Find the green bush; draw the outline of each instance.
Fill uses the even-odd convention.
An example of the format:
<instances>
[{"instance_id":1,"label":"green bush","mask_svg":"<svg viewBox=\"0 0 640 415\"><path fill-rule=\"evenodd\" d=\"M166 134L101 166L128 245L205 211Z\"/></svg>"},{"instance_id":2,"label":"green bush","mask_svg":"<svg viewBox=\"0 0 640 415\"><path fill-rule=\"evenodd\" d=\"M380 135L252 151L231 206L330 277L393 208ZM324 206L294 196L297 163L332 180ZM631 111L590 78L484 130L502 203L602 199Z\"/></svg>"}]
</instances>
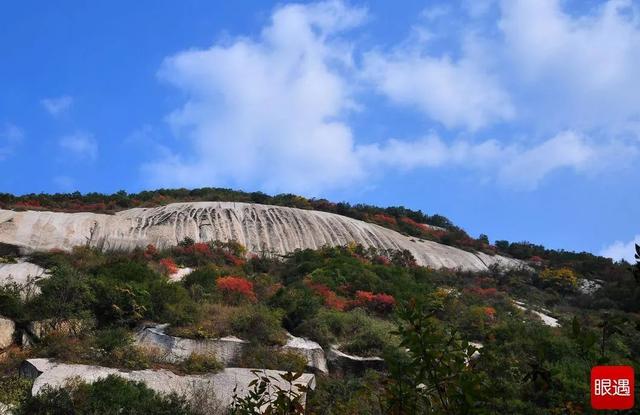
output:
<instances>
[{"instance_id":1,"label":"green bush","mask_svg":"<svg viewBox=\"0 0 640 415\"><path fill-rule=\"evenodd\" d=\"M39 281L38 283L41 293L30 302L27 306L30 315L34 320L38 320L50 318L62 319L77 318L85 318L90 315L92 306L95 300L94 294L87 280L87 277L68 265L62 265L53 269L50 277Z\"/></svg>"},{"instance_id":2,"label":"green bush","mask_svg":"<svg viewBox=\"0 0 640 415\"><path fill-rule=\"evenodd\" d=\"M239 363L240 367L267 369L271 369L285 371L300 372L304 371L307 364L306 358L298 352L293 350L282 350L267 346L261 345L250 345L244 349Z\"/></svg>"},{"instance_id":3,"label":"green bush","mask_svg":"<svg viewBox=\"0 0 640 415\"><path fill-rule=\"evenodd\" d=\"M150 389L141 382L131 382L114 375L110 375L91 384L79 383L63 388L45 388L39 395L29 398L19 407L14 411L18 415L47 414L54 415L66 415L70 414L83 415L92 415L96 414L107 415L133 414L180 415L189 415L193 413L184 399L176 395L162 396Z\"/></svg>"},{"instance_id":4,"label":"green bush","mask_svg":"<svg viewBox=\"0 0 640 415\"><path fill-rule=\"evenodd\" d=\"M17 376L11 376L7 377L0 377L0 402L9 405L15 405L24 401L30 394L33 381L32 380Z\"/></svg>"},{"instance_id":5,"label":"green bush","mask_svg":"<svg viewBox=\"0 0 640 415\"><path fill-rule=\"evenodd\" d=\"M183 372L192 374L211 373L217 372L223 369L224 365L218 360L214 354L209 354L207 355L192 353L189 357L180 363L179 367Z\"/></svg>"},{"instance_id":6,"label":"green bush","mask_svg":"<svg viewBox=\"0 0 640 415\"><path fill-rule=\"evenodd\" d=\"M391 334L394 330L394 326L389 322L370 316L363 309L358 309L348 312L341 312L333 310L322 309L316 316L302 324L296 334L315 340L326 348L334 344L340 344L340 350L364 356L380 355L386 347L394 345L397 341L396 337Z\"/></svg>"},{"instance_id":7,"label":"green bush","mask_svg":"<svg viewBox=\"0 0 640 415\"><path fill-rule=\"evenodd\" d=\"M285 343L286 339L286 334L281 325L282 315L281 311L271 309L263 305L253 305L240 308L236 314L232 316L231 323L231 328L234 334L244 339L261 344L272 345L281 345Z\"/></svg>"}]
</instances>

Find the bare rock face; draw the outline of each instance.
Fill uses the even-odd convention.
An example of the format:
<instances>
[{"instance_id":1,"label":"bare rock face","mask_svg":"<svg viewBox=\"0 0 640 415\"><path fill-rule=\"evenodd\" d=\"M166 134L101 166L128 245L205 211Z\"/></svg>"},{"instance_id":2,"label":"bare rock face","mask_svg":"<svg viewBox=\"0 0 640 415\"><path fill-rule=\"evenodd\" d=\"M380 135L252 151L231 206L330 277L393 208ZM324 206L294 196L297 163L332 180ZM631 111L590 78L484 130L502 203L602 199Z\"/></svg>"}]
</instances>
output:
<instances>
[{"instance_id":1,"label":"bare rock face","mask_svg":"<svg viewBox=\"0 0 640 415\"><path fill-rule=\"evenodd\" d=\"M229 241L234 240L246 246L250 252L268 251L281 254L307 248L316 249L326 245L337 246L353 242L382 249L405 249L411 252L419 264L436 268L457 268L473 271L482 271L494 264L510 268L523 266L520 261L498 256L491 256L481 253L473 253L427 240L407 237L387 228L332 213L266 205L229 202L196 202L192 203L177 203L155 208L137 208L123 211L113 215L86 213L69 213L0 210L0 243L19 247L23 251L58 249L69 250L75 246L88 245L105 249L118 249L127 250L152 244L160 248L174 246L186 237L205 242L213 240Z\"/></svg>"},{"instance_id":2,"label":"bare rock face","mask_svg":"<svg viewBox=\"0 0 640 415\"><path fill-rule=\"evenodd\" d=\"M323 348L316 342L289 334L287 343L283 347L283 349L292 350L302 354L307 360L307 367L324 373L328 373L327 360Z\"/></svg>"},{"instance_id":3,"label":"bare rock face","mask_svg":"<svg viewBox=\"0 0 640 415\"><path fill-rule=\"evenodd\" d=\"M159 353L159 357L168 362L173 363L181 362L193 354L206 355L214 355L224 366L235 364L238 360L241 354L248 342L232 336L216 339L192 339L172 336L165 333L166 325L157 325L159 326L146 327L137 332L135 339L136 344L144 348L147 348Z\"/></svg>"},{"instance_id":4,"label":"bare rock face","mask_svg":"<svg viewBox=\"0 0 640 415\"><path fill-rule=\"evenodd\" d=\"M4 318L0 316L0 349L3 349L11 345L13 342L15 330L15 324L12 320Z\"/></svg>"},{"instance_id":5,"label":"bare rock face","mask_svg":"<svg viewBox=\"0 0 640 415\"><path fill-rule=\"evenodd\" d=\"M57 363L47 359L29 359L24 362L20 370L21 374L35 379L32 389L33 396L39 394L46 385L54 388L64 386L70 379L77 379L90 383L111 375L117 375L127 380L144 382L150 389L162 394L176 393L190 400L196 395L208 394L216 397L222 408L229 407L233 400L234 390L237 386L236 394L241 397L246 396L251 388L248 384L257 377L251 369L235 368L227 368L220 372L216 373L200 375L177 375L167 370L153 370L125 371L107 367ZM274 384L283 388L289 388L279 377L283 372L272 370L259 370L259 374L275 378ZM293 383L304 385L311 389L315 388L315 376L311 374L304 374Z\"/></svg>"}]
</instances>

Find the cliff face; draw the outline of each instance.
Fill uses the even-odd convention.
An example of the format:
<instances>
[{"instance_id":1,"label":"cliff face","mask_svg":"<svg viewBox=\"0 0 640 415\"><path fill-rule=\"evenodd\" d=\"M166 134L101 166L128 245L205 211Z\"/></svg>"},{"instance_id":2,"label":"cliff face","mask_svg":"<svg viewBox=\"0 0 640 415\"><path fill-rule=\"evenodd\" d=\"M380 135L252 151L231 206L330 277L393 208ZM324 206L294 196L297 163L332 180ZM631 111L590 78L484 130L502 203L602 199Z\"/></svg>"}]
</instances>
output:
<instances>
[{"instance_id":1,"label":"cliff face","mask_svg":"<svg viewBox=\"0 0 640 415\"><path fill-rule=\"evenodd\" d=\"M433 242L405 236L387 228L331 213L265 205L228 202L197 202L193 203L177 203L155 208L135 208L112 215L85 213L68 213L29 211L20 212L0 210L0 243L17 246L24 251L59 249L68 250L75 246L88 245L107 250L127 250L152 244L160 248L173 246L186 237L199 241L219 240L224 241L235 240L247 247L250 252L269 251L282 254L300 249L342 245L352 242L384 249L407 249L413 254L419 264L439 268L443 267L477 271L486 270L489 265L496 264L506 267L520 267L520 261L498 256L467 252L459 249Z\"/></svg>"}]
</instances>

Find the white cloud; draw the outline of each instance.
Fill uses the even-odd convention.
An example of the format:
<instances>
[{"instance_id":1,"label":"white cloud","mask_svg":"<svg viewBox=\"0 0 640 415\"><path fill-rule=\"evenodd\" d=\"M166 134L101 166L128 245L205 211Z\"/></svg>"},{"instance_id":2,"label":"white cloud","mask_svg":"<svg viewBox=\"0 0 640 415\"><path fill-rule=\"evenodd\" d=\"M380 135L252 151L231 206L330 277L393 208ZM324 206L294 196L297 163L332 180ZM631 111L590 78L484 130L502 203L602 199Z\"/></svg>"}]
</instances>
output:
<instances>
[{"instance_id":1,"label":"white cloud","mask_svg":"<svg viewBox=\"0 0 640 415\"><path fill-rule=\"evenodd\" d=\"M23 140L24 136L22 129L10 123L5 123L0 129L0 161L4 160L14 152L16 146Z\"/></svg>"},{"instance_id":2,"label":"white cloud","mask_svg":"<svg viewBox=\"0 0 640 415\"><path fill-rule=\"evenodd\" d=\"M617 143L600 144L572 131L565 131L542 142L527 147L520 144L503 144L496 140L488 140L478 143L461 140L448 144L439 137L433 134L423 139L414 141L389 140L382 145L376 144L359 147L358 153L367 166L384 166L404 170L419 168L460 167L482 172L507 186L525 190L535 189L545 177L560 169L570 169L577 173L615 167L623 167L630 157L634 156L637 151Z\"/></svg>"},{"instance_id":3,"label":"white cloud","mask_svg":"<svg viewBox=\"0 0 640 415\"><path fill-rule=\"evenodd\" d=\"M637 88L640 69L640 11L630 0L612 0L604 2L587 14L571 15L562 9L563 2L556 0L504 0L501 5L502 14L499 24L503 37L501 44L496 45L496 50L505 49L504 63L513 86L522 96L523 105L531 106L529 113L530 119L537 123L541 122L559 128L610 128L640 117L640 95Z\"/></svg>"},{"instance_id":4,"label":"white cloud","mask_svg":"<svg viewBox=\"0 0 640 415\"><path fill-rule=\"evenodd\" d=\"M73 103L73 98L69 96L65 95L60 97L50 98L45 98L40 101L43 106L48 113L53 116L56 117L66 112L70 108Z\"/></svg>"},{"instance_id":5,"label":"white cloud","mask_svg":"<svg viewBox=\"0 0 640 415\"><path fill-rule=\"evenodd\" d=\"M440 57L428 55L419 46L402 47L390 53L372 52L365 56L365 77L371 81L377 89L396 103L415 107L432 119L441 123L448 127L462 127L474 130L496 122L511 119L515 113L508 94L503 89L498 79L485 69L479 59L474 58L475 51L469 50L468 54L456 60L446 55ZM469 43L470 49L480 46Z\"/></svg>"},{"instance_id":6,"label":"white cloud","mask_svg":"<svg viewBox=\"0 0 640 415\"><path fill-rule=\"evenodd\" d=\"M226 44L217 44L209 48L184 51L165 60L160 73L162 79L183 91L189 97L183 106L169 115L168 121L182 142L182 149L143 167L153 182L165 184L197 185L223 183L243 186L249 183L271 191L316 192L326 187L333 187L350 182L362 174L354 149L352 130L341 118L354 106L351 89L342 72L351 65L349 47L335 40L335 35L360 23L366 16L364 10L349 8L339 1L308 5L288 5L275 10L270 23L256 40L240 38Z\"/></svg>"},{"instance_id":7,"label":"white cloud","mask_svg":"<svg viewBox=\"0 0 640 415\"><path fill-rule=\"evenodd\" d=\"M98 155L98 144L94 137L90 134L85 132L76 132L76 133L62 137L58 142L59 147L65 152L65 155L70 155L80 159L84 159L92 161L96 159Z\"/></svg>"},{"instance_id":8,"label":"white cloud","mask_svg":"<svg viewBox=\"0 0 640 415\"><path fill-rule=\"evenodd\" d=\"M635 246L636 244L640 245L640 235L636 235L633 240L629 241L630 242L617 241L610 245L605 248L598 254L602 256L611 258L616 261L619 261L623 259L630 263L635 263Z\"/></svg>"}]
</instances>

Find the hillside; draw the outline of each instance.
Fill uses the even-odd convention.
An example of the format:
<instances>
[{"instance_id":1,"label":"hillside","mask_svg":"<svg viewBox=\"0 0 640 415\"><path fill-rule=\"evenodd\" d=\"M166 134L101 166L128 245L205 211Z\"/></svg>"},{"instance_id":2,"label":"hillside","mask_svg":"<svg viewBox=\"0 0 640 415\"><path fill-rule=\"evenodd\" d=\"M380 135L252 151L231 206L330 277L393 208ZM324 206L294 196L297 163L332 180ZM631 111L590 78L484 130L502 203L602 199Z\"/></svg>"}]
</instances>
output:
<instances>
[{"instance_id":1,"label":"hillside","mask_svg":"<svg viewBox=\"0 0 640 415\"><path fill-rule=\"evenodd\" d=\"M393 228L408 220L384 219L387 226L328 211L236 201L191 201L95 212L49 211L41 206L18 206L0 211L0 411L9 404L16 414L69 413L69 405L89 413L108 413L112 406L142 413L150 406L159 413L193 415L249 414L278 400L266 390L291 389L297 392L279 400L297 414L438 414L445 413L582 414L589 405L589 369L596 364L630 365L640 370L640 268L588 254L549 250L537 245L496 241L498 255L485 239L479 251L467 245L464 250ZM455 229L415 222L420 228L455 233ZM271 385L256 384L254 369L267 376ZM376 207L369 219L391 214ZM399 209L400 218L412 211Z\"/></svg>"},{"instance_id":2,"label":"hillside","mask_svg":"<svg viewBox=\"0 0 640 415\"><path fill-rule=\"evenodd\" d=\"M189 203L174 203L154 208L137 208L120 211L113 215L90 213L70 213L35 211L20 212L0 210L0 243L18 247L25 251L38 251L54 249L70 250L76 246L90 246L108 250L131 250L152 244L161 249L170 248L187 237L197 242L222 241L237 241L253 253L268 252L282 255L301 249L316 249L326 246L340 246L353 243L382 250L405 250L411 253L419 265L441 268L457 268L470 271L484 271L494 264L511 268L523 266L522 262L498 255L490 255L480 252L470 252L416 237L408 237L388 228L327 212L235 202L193 202Z\"/></svg>"}]
</instances>

